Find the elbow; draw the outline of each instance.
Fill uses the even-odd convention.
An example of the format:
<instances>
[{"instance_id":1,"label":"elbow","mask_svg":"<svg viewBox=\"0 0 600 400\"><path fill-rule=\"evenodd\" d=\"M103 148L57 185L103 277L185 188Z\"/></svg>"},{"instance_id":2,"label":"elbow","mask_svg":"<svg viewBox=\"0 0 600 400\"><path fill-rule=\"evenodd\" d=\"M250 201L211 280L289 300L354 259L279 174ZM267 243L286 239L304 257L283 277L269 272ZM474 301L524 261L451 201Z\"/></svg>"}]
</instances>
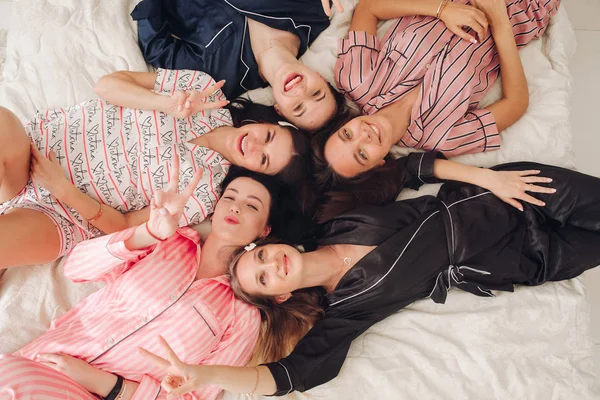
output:
<instances>
[{"instance_id":1,"label":"elbow","mask_svg":"<svg viewBox=\"0 0 600 400\"><path fill-rule=\"evenodd\" d=\"M97 96L101 98L105 98L106 94L108 91L108 87L109 87L112 74L110 74L102 77L97 81L94 87L94 91Z\"/></svg>"}]
</instances>

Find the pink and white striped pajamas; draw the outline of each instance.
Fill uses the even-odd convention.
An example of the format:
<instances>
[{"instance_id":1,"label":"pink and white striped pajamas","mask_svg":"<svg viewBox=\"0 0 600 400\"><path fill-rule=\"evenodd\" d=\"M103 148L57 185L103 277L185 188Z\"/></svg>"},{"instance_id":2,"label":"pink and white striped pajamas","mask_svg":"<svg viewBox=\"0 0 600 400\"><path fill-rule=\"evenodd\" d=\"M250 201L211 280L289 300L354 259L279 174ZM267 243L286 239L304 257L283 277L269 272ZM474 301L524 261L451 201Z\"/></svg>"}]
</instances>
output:
<instances>
[{"instance_id":1,"label":"pink and white striped pajamas","mask_svg":"<svg viewBox=\"0 0 600 400\"><path fill-rule=\"evenodd\" d=\"M155 189L160 189L167 183L175 150L179 154L181 167L180 186L184 188L198 168L204 168L204 176L186 206L180 226L200 223L211 213L219 196L220 185L231 164L215 151L188 142L221 126L230 126L232 122L230 112L224 109L208 110L195 114L186 119L177 119L160 111L132 109L113 105L101 99L93 99L65 109L39 111L25 126L25 130L39 150L47 156L52 149L70 181L87 195L123 213L144 208L149 204ZM45 214L56 224L61 240L60 256L69 253L77 243L103 233L85 220L73 209L59 201L44 188L30 181L22 191L12 199L0 205L0 214L16 207L33 209ZM203 72L184 70L179 71L159 69L154 87L156 93L168 96L179 90L204 90L215 81ZM224 96L220 90L209 97L207 101L223 100Z\"/></svg>"},{"instance_id":2,"label":"pink and white striped pajamas","mask_svg":"<svg viewBox=\"0 0 600 400\"><path fill-rule=\"evenodd\" d=\"M162 351L156 338L160 333L183 361L196 364L245 365L251 358L257 341L261 321L257 309L235 298L227 277L196 280L197 268L200 256L200 238L192 228L180 228L177 233L164 242L140 251L127 251L124 241L133 234L135 227L125 231L83 242L76 246L64 265L65 275L76 282L96 280L106 282L106 286L87 298L65 314L52 322L49 331L12 355L0 356L0 399L92 399L96 398L65 375L33 361L38 353L64 353L84 360L95 367L140 383L134 397L139 400L164 399L167 395L159 386L165 372L138 354L137 347L143 347L160 355ZM189 399L214 399L221 391L210 386L185 397Z\"/></svg>"}]
</instances>

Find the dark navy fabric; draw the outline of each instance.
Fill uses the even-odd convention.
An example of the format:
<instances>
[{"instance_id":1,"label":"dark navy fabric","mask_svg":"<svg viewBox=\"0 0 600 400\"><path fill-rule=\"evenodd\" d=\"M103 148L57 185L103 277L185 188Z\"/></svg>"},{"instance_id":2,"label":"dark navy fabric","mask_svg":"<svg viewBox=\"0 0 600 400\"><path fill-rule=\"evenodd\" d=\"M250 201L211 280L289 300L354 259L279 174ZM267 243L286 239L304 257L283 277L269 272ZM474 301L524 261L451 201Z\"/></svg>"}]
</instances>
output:
<instances>
[{"instance_id":1,"label":"dark navy fabric","mask_svg":"<svg viewBox=\"0 0 600 400\"><path fill-rule=\"evenodd\" d=\"M329 18L324 14L320 0L142 0L131 13L132 18L138 22L138 35L139 43L146 61L155 67L171 69L189 69L203 71L209 74L217 81L223 79L227 81L222 90L228 98L233 98L248 90L266 86L266 82L259 75L256 61L251 48L247 23L247 17L276 29L288 31L297 35L301 43L298 57L302 55L317 36L329 26Z\"/></svg>"}]
</instances>

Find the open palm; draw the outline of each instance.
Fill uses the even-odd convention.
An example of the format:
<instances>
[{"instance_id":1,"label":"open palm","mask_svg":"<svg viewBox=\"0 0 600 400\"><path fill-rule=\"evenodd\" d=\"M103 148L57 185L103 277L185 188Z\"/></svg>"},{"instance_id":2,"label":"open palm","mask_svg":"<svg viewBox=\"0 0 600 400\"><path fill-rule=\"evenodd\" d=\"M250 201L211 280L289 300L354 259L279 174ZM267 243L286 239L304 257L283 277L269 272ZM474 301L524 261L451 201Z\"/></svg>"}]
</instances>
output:
<instances>
[{"instance_id":1,"label":"open palm","mask_svg":"<svg viewBox=\"0 0 600 400\"><path fill-rule=\"evenodd\" d=\"M175 154L166 190L156 190L150 206L150 217L148 223L148 228L156 235L161 238L166 238L174 234L178 226L178 224L187 202L194 192L203 174L203 170L199 168L183 191L179 192L178 188L180 169L180 160L176 151Z\"/></svg>"}]
</instances>

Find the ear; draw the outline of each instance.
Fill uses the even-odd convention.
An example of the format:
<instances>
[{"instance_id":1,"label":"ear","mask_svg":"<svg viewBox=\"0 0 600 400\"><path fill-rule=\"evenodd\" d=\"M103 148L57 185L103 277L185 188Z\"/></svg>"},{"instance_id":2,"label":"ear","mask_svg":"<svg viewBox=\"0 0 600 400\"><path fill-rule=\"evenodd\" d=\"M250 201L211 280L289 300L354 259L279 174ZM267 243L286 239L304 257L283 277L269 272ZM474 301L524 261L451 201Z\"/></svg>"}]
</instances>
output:
<instances>
[{"instance_id":1,"label":"ear","mask_svg":"<svg viewBox=\"0 0 600 400\"><path fill-rule=\"evenodd\" d=\"M266 237L270 234L272 229L271 226L266 226L262 233L261 233L259 237L261 238L261 239Z\"/></svg>"},{"instance_id":2,"label":"ear","mask_svg":"<svg viewBox=\"0 0 600 400\"><path fill-rule=\"evenodd\" d=\"M382 167L385 163L385 159L382 159L377 165L377 167Z\"/></svg>"},{"instance_id":3,"label":"ear","mask_svg":"<svg viewBox=\"0 0 600 400\"><path fill-rule=\"evenodd\" d=\"M292 295L291 293L287 293L287 294L280 295L275 297L275 300L277 304L280 304L288 300Z\"/></svg>"},{"instance_id":4,"label":"ear","mask_svg":"<svg viewBox=\"0 0 600 400\"><path fill-rule=\"evenodd\" d=\"M283 114L282 114L280 109L277 103L276 102L273 106L276 112L279 116L283 116Z\"/></svg>"}]
</instances>

